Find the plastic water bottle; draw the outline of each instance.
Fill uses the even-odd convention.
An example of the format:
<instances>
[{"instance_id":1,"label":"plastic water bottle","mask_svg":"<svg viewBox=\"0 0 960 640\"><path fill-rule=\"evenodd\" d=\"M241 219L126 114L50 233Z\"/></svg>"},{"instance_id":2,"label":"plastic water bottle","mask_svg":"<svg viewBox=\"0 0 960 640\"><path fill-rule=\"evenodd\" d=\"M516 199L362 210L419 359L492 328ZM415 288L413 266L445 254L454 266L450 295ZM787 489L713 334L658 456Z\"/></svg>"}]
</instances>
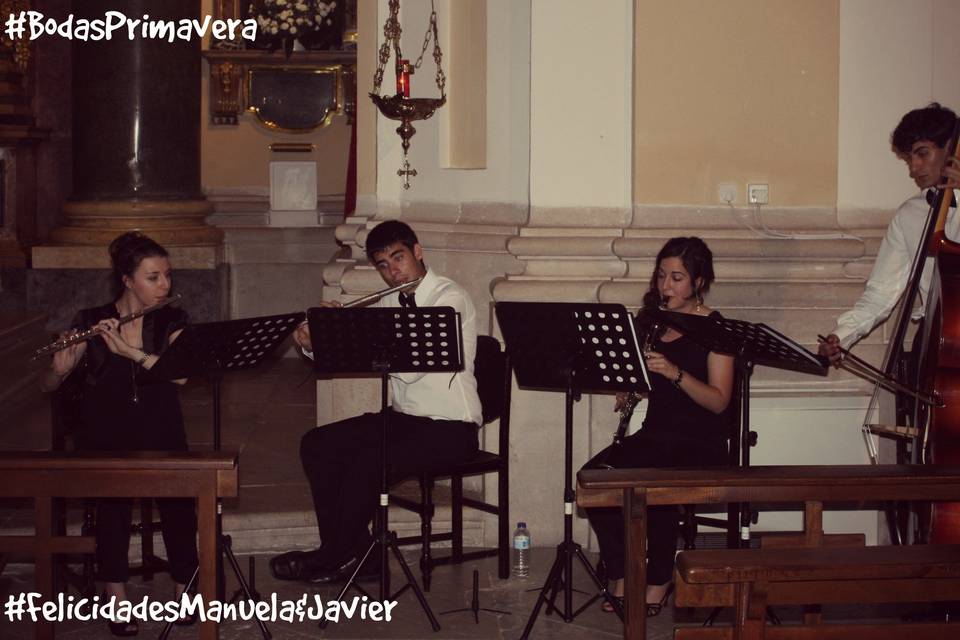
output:
<instances>
[{"instance_id":1,"label":"plastic water bottle","mask_svg":"<svg viewBox=\"0 0 960 640\"><path fill-rule=\"evenodd\" d=\"M526 522L519 522L513 536L513 576L520 578L524 578L529 575L530 557L530 534L526 527Z\"/></svg>"}]
</instances>

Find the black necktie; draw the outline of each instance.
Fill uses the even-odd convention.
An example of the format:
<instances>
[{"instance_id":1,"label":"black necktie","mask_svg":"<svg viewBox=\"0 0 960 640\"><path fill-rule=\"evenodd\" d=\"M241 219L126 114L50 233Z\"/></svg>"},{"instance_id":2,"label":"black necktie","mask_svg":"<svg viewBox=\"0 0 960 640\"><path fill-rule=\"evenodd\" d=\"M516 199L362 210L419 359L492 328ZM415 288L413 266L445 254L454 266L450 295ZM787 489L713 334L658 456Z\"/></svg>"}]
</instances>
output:
<instances>
[{"instance_id":1,"label":"black necktie","mask_svg":"<svg viewBox=\"0 0 960 640\"><path fill-rule=\"evenodd\" d=\"M926 199L929 205L933 206L938 193L936 190L931 188L927 191L926 195ZM950 207L957 208L957 201L955 195L953 195L953 190L951 190L951 202Z\"/></svg>"},{"instance_id":2,"label":"black necktie","mask_svg":"<svg viewBox=\"0 0 960 640\"><path fill-rule=\"evenodd\" d=\"M415 299L415 291L408 294L401 292L399 294L399 302L402 307L416 307L417 305Z\"/></svg>"}]
</instances>

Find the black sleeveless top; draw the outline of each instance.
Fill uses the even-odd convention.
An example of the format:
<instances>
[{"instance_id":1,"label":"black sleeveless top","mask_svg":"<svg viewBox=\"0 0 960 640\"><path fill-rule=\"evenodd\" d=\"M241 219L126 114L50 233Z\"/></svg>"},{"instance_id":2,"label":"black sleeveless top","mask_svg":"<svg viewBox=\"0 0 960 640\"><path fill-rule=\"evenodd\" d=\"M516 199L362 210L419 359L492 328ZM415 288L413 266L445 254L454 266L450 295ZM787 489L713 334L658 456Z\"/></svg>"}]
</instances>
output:
<instances>
[{"instance_id":1,"label":"black sleeveless top","mask_svg":"<svg viewBox=\"0 0 960 640\"><path fill-rule=\"evenodd\" d=\"M133 361L110 352L103 338L95 337L89 341L83 358L70 377L77 376L82 390L80 404L82 417L78 426L78 444L81 449L104 451L147 450L186 450L186 441L177 385L171 382L144 384L136 382L136 374L142 369ZM186 326L188 319L186 312L175 307L163 307L143 317L143 350L151 354L162 354L169 344L169 335ZM120 318L114 302L98 307L81 310L73 320L72 327L81 331L88 329L107 317Z\"/></svg>"},{"instance_id":2,"label":"black sleeveless top","mask_svg":"<svg viewBox=\"0 0 960 640\"><path fill-rule=\"evenodd\" d=\"M682 390L674 385L672 381L661 375L651 374L652 391L649 397L649 403L642 430L651 435L673 439L694 440L709 447L726 447L725 439L729 430L729 410L717 414L697 404ZM692 376L704 383L708 382L707 358L709 351L697 343L686 334L668 343L657 338L651 347L682 369L685 376ZM708 316L717 319L723 317L715 311Z\"/></svg>"}]
</instances>

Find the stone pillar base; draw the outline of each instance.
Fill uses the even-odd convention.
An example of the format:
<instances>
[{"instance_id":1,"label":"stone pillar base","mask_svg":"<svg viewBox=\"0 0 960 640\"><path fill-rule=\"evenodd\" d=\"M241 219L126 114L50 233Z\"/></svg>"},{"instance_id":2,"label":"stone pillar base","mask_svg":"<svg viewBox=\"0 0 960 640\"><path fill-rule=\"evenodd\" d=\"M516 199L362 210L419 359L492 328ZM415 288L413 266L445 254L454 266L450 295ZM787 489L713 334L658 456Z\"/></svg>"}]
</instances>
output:
<instances>
[{"instance_id":1,"label":"stone pillar base","mask_svg":"<svg viewBox=\"0 0 960 640\"><path fill-rule=\"evenodd\" d=\"M52 230L51 239L55 244L104 246L123 232L135 229L140 230L162 245L167 246L198 246L222 244L223 233L220 229L206 225L205 217L213 212L213 204L204 199L187 200L112 200L67 202L63 209L68 219L67 224Z\"/></svg>"}]
</instances>

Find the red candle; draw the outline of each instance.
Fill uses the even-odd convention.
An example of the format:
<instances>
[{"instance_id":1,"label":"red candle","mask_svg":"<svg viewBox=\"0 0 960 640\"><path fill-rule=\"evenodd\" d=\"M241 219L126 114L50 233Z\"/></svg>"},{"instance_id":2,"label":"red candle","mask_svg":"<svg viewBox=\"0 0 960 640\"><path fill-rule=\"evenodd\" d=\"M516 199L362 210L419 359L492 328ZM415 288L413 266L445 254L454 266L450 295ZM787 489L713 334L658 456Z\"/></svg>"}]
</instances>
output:
<instances>
[{"instance_id":1,"label":"red candle","mask_svg":"<svg viewBox=\"0 0 960 640\"><path fill-rule=\"evenodd\" d=\"M409 60L403 59L398 61L397 68L397 94L407 98L410 98L410 76L412 69Z\"/></svg>"}]
</instances>

